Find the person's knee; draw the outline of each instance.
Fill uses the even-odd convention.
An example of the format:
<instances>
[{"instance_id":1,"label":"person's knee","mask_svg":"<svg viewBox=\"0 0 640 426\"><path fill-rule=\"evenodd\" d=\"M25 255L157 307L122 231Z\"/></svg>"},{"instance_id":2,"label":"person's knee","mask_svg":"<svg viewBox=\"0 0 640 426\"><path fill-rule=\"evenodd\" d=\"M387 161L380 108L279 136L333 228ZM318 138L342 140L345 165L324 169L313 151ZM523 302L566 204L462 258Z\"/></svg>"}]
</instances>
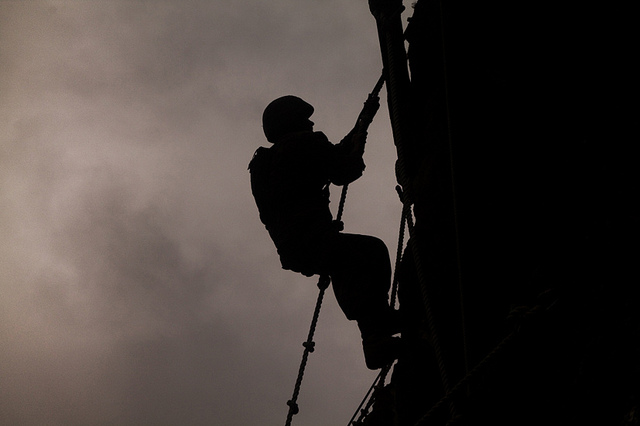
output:
<instances>
[{"instance_id":1,"label":"person's knee","mask_svg":"<svg viewBox=\"0 0 640 426\"><path fill-rule=\"evenodd\" d=\"M388 255L388 250L385 243L377 237L368 235L352 235L353 244L359 246L363 250L374 253L379 253Z\"/></svg>"},{"instance_id":2,"label":"person's knee","mask_svg":"<svg viewBox=\"0 0 640 426\"><path fill-rule=\"evenodd\" d=\"M386 245L381 239L374 237L373 238L375 242L373 244L375 248L376 252L380 253L387 258L389 258L389 253L388 249Z\"/></svg>"},{"instance_id":3,"label":"person's knee","mask_svg":"<svg viewBox=\"0 0 640 426\"><path fill-rule=\"evenodd\" d=\"M339 271L345 275L360 276L367 275L366 279L371 279L370 274L380 274L385 275L390 273L390 261L389 252L384 242L380 239L374 236L354 234L341 234L337 242L336 240L337 249L335 252L334 270Z\"/></svg>"},{"instance_id":4,"label":"person's knee","mask_svg":"<svg viewBox=\"0 0 640 426\"><path fill-rule=\"evenodd\" d=\"M369 235L366 242L367 248L370 258L376 262L380 262L385 264L389 263L390 259L389 252L387 247L385 243L380 239Z\"/></svg>"}]
</instances>

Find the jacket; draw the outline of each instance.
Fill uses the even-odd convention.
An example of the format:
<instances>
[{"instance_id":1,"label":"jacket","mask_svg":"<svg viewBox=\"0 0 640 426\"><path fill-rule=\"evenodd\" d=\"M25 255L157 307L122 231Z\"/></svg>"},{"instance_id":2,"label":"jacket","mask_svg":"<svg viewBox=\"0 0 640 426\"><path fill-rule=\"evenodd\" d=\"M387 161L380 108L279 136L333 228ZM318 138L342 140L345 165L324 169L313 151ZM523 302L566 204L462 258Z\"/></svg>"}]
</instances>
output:
<instances>
[{"instance_id":1,"label":"jacket","mask_svg":"<svg viewBox=\"0 0 640 426\"><path fill-rule=\"evenodd\" d=\"M283 268L305 273L309 275L317 273L328 250L327 243L331 233L337 232L332 223L333 218L329 206L329 184L342 185L348 184L361 176L365 167L361 152L354 149L353 132L348 135L337 145L332 144L322 132L304 131L285 135L269 148L262 147L257 150L249 165L252 192L259 210L260 218L270 235L278 251Z\"/></svg>"}]
</instances>

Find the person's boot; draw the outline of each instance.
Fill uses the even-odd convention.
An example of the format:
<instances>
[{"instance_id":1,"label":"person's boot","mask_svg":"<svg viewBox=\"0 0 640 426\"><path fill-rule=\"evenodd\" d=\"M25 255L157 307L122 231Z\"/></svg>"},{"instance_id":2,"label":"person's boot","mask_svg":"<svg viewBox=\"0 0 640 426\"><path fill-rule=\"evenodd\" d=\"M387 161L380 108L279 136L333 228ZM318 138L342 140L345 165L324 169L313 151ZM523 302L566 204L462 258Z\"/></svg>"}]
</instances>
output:
<instances>
[{"instance_id":1,"label":"person's boot","mask_svg":"<svg viewBox=\"0 0 640 426\"><path fill-rule=\"evenodd\" d=\"M390 308L388 318L388 324L391 336L392 335L398 334L402 332L403 322L400 311Z\"/></svg>"},{"instance_id":2,"label":"person's boot","mask_svg":"<svg viewBox=\"0 0 640 426\"><path fill-rule=\"evenodd\" d=\"M401 349L401 341L399 337L385 336L372 336L363 339L362 343L366 366L372 370L376 370L392 363L399 357Z\"/></svg>"},{"instance_id":3,"label":"person's boot","mask_svg":"<svg viewBox=\"0 0 640 426\"><path fill-rule=\"evenodd\" d=\"M399 357L401 348L401 342L399 338L393 337L390 325L387 321L382 321L374 319L357 320L358 326L361 332L363 349L366 364L369 369L374 370L381 368L391 363Z\"/></svg>"}]
</instances>

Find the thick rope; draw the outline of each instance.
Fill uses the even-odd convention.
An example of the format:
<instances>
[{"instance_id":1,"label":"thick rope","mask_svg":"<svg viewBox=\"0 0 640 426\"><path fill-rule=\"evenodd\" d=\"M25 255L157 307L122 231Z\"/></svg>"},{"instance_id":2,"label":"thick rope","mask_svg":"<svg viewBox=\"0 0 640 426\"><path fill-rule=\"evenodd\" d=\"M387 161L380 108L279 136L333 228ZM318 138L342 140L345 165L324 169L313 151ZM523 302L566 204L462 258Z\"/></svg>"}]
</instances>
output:
<instances>
[{"instance_id":1,"label":"thick rope","mask_svg":"<svg viewBox=\"0 0 640 426\"><path fill-rule=\"evenodd\" d=\"M397 79L398 77L394 67L390 67L388 75L389 81L388 90L388 94L392 110L397 112L391 116L393 134L398 154L398 179L400 184L407 188L408 188L408 176L405 165L405 159L406 157L404 149L405 145L403 134L400 130L402 127L402 115L400 112L401 105L396 89L398 86ZM387 37L387 51L393 52L392 48L393 44L390 39L390 37ZM389 53L390 58L389 62L392 62L393 58L393 54Z\"/></svg>"},{"instance_id":2,"label":"thick rope","mask_svg":"<svg viewBox=\"0 0 640 426\"><path fill-rule=\"evenodd\" d=\"M401 263L404 249L405 227L410 210L410 206L403 204L403 207L401 217L401 222L398 237L398 241L396 253L396 259L394 267L394 275L391 295L390 300L390 306L394 309L397 296L398 286L398 274L397 272L400 268ZM395 190L400 191L400 187L398 185Z\"/></svg>"},{"instance_id":3,"label":"thick rope","mask_svg":"<svg viewBox=\"0 0 640 426\"><path fill-rule=\"evenodd\" d=\"M439 338L439 334L437 329L429 295L427 288L427 282L421 257L419 251L419 246L417 233L415 230L410 204L407 208L407 201L401 191L399 190L402 202L408 212L407 217L407 224L410 234L409 245L412 252L420 289L423 305L427 319L427 324L431 335L431 339L441 379L445 393L448 393L451 389L449 381L443 353ZM455 413L455 407L450 405L450 411L453 416Z\"/></svg>"}]
</instances>

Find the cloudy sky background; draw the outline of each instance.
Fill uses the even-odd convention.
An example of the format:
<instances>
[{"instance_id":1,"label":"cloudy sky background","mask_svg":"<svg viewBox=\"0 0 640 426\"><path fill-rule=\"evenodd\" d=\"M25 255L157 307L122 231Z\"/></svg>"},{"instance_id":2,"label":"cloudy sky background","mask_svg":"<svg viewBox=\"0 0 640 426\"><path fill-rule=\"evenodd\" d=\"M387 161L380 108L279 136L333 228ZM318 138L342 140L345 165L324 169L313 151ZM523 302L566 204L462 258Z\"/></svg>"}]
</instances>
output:
<instances>
[{"instance_id":1,"label":"cloudy sky background","mask_svg":"<svg viewBox=\"0 0 640 426\"><path fill-rule=\"evenodd\" d=\"M281 94L297 94L317 107L313 120L335 143L351 128L365 98L379 77L381 63L375 24L365 0L190 1L0 0L0 425L283 425L317 293L316 280L281 270L275 251L259 219L250 191L247 165L257 146L265 145L260 119L263 107ZM293 419L296 426L346 424L375 376L364 365L357 328L338 310L333 294L328 292L316 336L317 348L310 358L299 401L301 412ZM370 130L365 176L351 186L344 219L348 231L380 236L394 254L400 211L394 189L394 149L383 95L383 106ZM334 189L334 213L340 189Z\"/></svg>"}]
</instances>

